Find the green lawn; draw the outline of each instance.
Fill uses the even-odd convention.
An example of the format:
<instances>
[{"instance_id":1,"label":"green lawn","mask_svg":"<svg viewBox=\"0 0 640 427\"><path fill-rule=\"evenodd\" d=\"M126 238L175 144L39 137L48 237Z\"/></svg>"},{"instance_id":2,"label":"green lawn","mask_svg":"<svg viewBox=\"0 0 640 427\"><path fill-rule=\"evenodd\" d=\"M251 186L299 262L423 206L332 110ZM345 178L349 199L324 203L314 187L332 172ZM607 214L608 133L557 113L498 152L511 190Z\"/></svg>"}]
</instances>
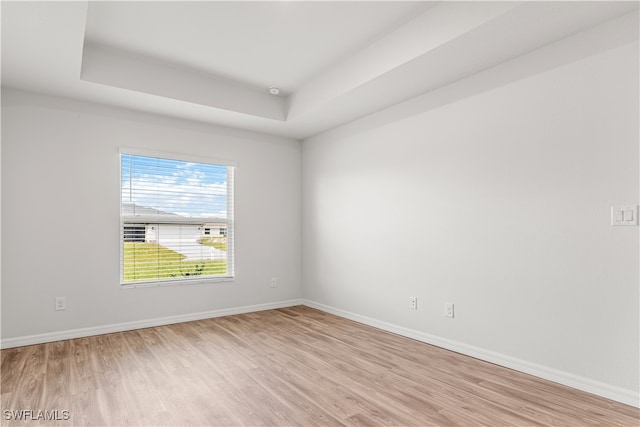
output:
<instances>
[{"instance_id":1,"label":"green lawn","mask_svg":"<svg viewBox=\"0 0 640 427\"><path fill-rule=\"evenodd\" d=\"M222 275L226 273L226 260L183 261L185 256L155 243L124 242L124 282L141 280L189 277L203 275Z\"/></svg>"},{"instance_id":2,"label":"green lawn","mask_svg":"<svg viewBox=\"0 0 640 427\"><path fill-rule=\"evenodd\" d=\"M211 246L215 248L226 252L227 250L227 245L226 238L212 238L208 237L210 238L203 238L198 242L204 245Z\"/></svg>"}]
</instances>

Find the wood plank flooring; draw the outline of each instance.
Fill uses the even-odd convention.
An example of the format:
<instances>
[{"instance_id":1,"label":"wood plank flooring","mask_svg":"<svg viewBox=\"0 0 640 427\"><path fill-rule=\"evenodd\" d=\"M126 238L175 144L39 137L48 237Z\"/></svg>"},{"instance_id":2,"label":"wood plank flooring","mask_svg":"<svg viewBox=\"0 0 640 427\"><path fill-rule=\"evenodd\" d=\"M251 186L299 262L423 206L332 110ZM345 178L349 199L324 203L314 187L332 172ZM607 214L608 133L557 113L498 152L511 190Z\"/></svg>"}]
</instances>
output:
<instances>
[{"instance_id":1,"label":"wood plank flooring","mask_svg":"<svg viewBox=\"0 0 640 427\"><path fill-rule=\"evenodd\" d=\"M640 410L508 369L369 327L303 306L287 308L4 350L1 354L1 425L112 426L181 426L192 425L241 426L418 426L439 425L538 426L640 425ZM32 410L27 421L7 420L7 411Z\"/></svg>"}]
</instances>

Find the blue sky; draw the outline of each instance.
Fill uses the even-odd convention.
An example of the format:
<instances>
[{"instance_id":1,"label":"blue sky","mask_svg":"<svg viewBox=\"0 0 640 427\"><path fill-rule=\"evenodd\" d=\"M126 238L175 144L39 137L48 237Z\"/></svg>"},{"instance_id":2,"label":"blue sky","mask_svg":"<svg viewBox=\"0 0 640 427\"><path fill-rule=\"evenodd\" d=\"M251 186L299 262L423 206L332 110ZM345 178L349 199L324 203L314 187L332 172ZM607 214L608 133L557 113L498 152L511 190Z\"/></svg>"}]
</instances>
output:
<instances>
[{"instance_id":1,"label":"blue sky","mask_svg":"<svg viewBox=\"0 0 640 427\"><path fill-rule=\"evenodd\" d=\"M227 167L223 166L174 160L163 159L125 154L121 154L121 192L122 202L135 204L185 216L194 217L226 217L227 211Z\"/></svg>"}]
</instances>

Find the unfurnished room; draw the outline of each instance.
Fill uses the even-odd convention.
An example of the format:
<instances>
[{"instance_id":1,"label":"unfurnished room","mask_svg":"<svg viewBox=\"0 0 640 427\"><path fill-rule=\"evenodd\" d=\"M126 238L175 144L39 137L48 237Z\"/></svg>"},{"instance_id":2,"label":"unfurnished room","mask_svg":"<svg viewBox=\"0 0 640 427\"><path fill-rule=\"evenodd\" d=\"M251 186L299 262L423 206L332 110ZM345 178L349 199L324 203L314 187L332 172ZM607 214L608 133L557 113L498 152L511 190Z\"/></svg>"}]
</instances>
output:
<instances>
[{"instance_id":1,"label":"unfurnished room","mask_svg":"<svg viewBox=\"0 0 640 427\"><path fill-rule=\"evenodd\" d=\"M639 1L10 1L1 1L0 290L0 425L21 426L640 426L640 63Z\"/></svg>"}]
</instances>

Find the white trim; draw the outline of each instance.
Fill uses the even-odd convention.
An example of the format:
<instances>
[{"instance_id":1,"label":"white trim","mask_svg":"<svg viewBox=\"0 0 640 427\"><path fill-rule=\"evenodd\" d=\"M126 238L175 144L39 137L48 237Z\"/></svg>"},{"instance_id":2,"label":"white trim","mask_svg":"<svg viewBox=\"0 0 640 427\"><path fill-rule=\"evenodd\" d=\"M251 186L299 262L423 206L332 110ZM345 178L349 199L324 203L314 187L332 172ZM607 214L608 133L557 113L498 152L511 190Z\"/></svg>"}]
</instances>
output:
<instances>
[{"instance_id":1,"label":"white trim","mask_svg":"<svg viewBox=\"0 0 640 427\"><path fill-rule=\"evenodd\" d=\"M621 388L598 381L548 367L481 348L396 325L323 304L308 300L303 300L304 305L370 326L433 345L482 360L551 381L635 407L640 407L640 392Z\"/></svg>"},{"instance_id":2,"label":"white trim","mask_svg":"<svg viewBox=\"0 0 640 427\"><path fill-rule=\"evenodd\" d=\"M58 341L132 330L166 325L225 316L255 312L288 307L304 304L301 299L294 299L277 302L214 310L210 311L143 320L85 328L18 337L1 339L0 344L0 348L4 349Z\"/></svg>"},{"instance_id":3,"label":"white trim","mask_svg":"<svg viewBox=\"0 0 640 427\"><path fill-rule=\"evenodd\" d=\"M120 282L120 289L123 290L143 288L179 286L197 285L227 282L235 282L235 276L226 275L224 276L205 276L203 277L199 276L164 279L159 279L143 280L131 282Z\"/></svg>"},{"instance_id":4,"label":"white trim","mask_svg":"<svg viewBox=\"0 0 640 427\"><path fill-rule=\"evenodd\" d=\"M151 157L164 159L190 162L212 164L237 168L237 162L232 160L216 158L192 154L171 152L141 148L121 146L119 149L119 154L127 154L146 157Z\"/></svg>"}]
</instances>

